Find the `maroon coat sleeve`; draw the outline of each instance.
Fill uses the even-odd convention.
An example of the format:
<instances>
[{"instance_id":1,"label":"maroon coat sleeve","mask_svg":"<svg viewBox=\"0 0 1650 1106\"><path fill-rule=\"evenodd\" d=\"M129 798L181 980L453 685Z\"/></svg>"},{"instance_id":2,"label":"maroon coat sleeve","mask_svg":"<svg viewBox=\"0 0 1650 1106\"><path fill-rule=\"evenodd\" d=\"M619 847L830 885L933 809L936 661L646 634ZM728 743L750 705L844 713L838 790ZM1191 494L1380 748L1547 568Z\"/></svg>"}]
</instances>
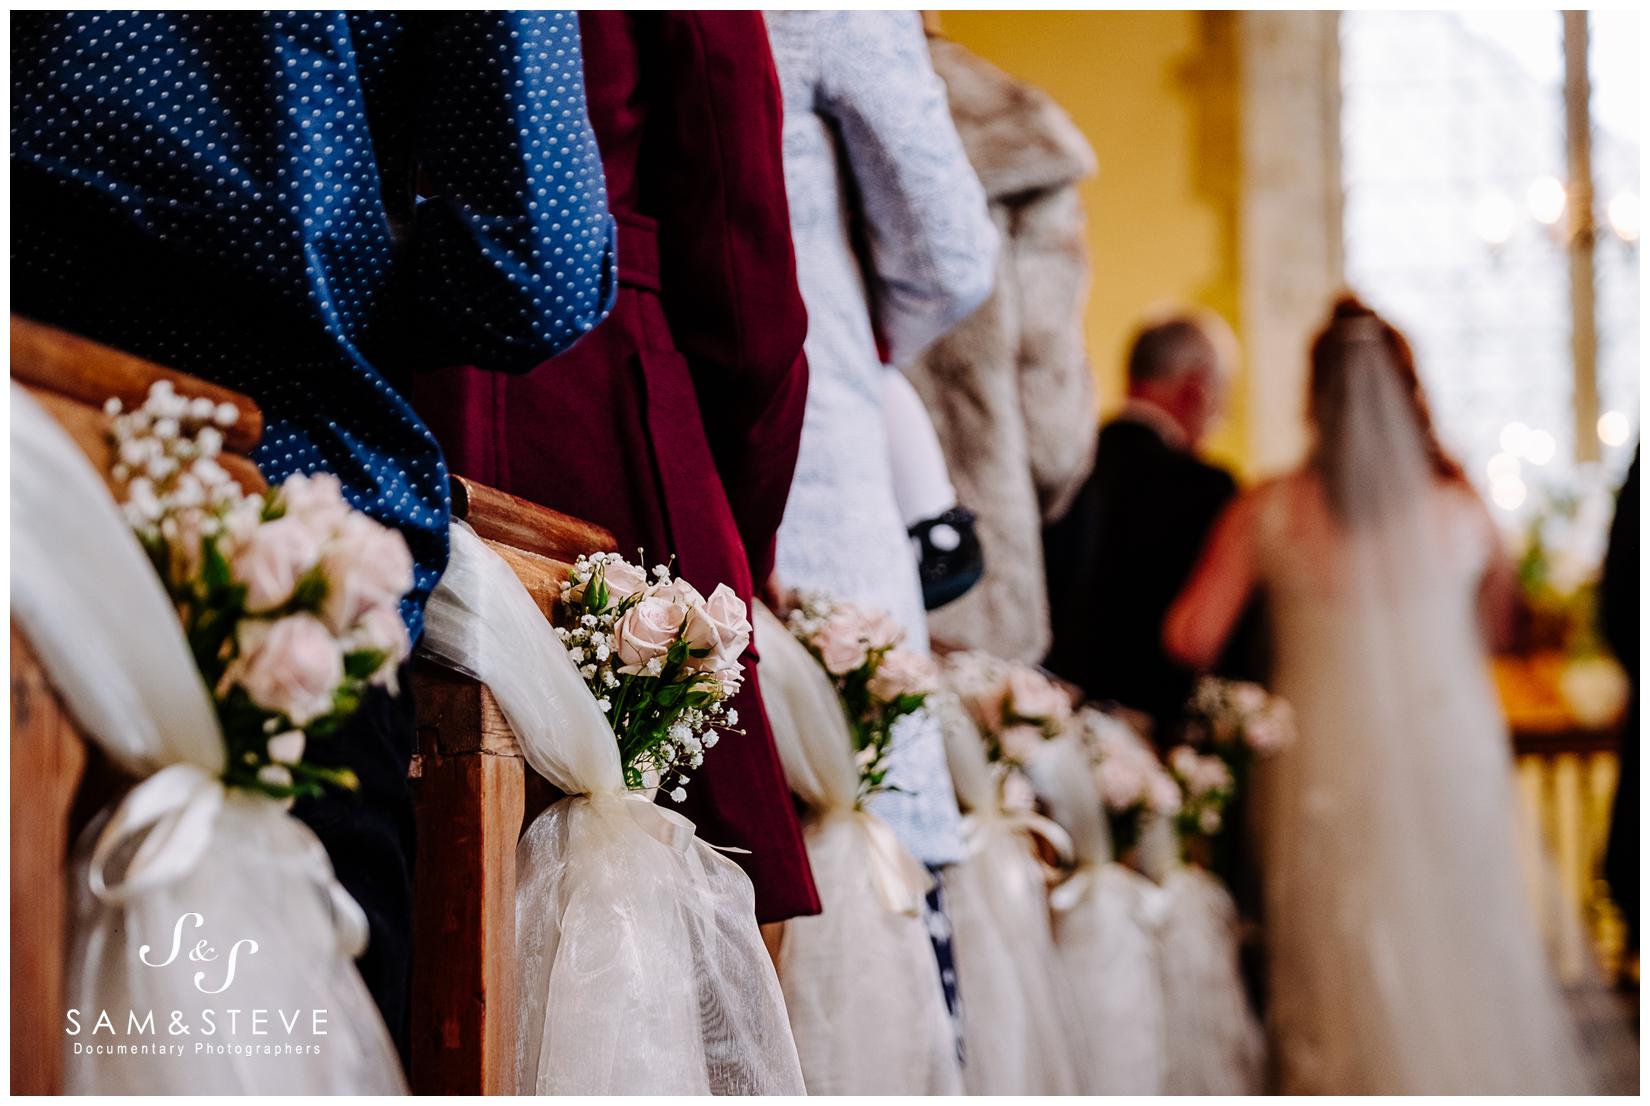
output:
<instances>
[{"instance_id":1,"label":"maroon coat sleeve","mask_svg":"<svg viewBox=\"0 0 1650 1106\"><path fill-rule=\"evenodd\" d=\"M664 13L658 25L657 58L662 102L650 106L649 208L657 213L664 306L678 347L690 364L710 444L759 590L772 570L774 541L794 472L807 393L807 370L802 350L808 322L798 285L783 171L781 94L760 12L699 12Z\"/></svg>"}]
</instances>

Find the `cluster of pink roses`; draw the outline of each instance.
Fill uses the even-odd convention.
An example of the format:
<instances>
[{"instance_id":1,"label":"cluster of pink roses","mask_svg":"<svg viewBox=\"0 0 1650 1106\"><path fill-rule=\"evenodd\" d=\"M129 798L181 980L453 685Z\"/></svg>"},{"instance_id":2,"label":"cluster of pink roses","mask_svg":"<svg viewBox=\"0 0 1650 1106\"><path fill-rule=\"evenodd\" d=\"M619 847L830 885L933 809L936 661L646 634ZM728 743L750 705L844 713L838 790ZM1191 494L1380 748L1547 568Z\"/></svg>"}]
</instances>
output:
<instances>
[{"instance_id":1,"label":"cluster of pink roses","mask_svg":"<svg viewBox=\"0 0 1650 1106\"><path fill-rule=\"evenodd\" d=\"M725 584L719 584L707 598L685 580L672 577L666 565L655 566L652 575L616 554L599 552L579 557L563 585L556 632L613 727L628 785L635 789L660 787L677 802L686 798L687 772L702 765L705 751L718 742L718 727L737 725L738 715L724 704L739 692L743 679L742 656L753 634L745 603Z\"/></svg>"},{"instance_id":2,"label":"cluster of pink roses","mask_svg":"<svg viewBox=\"0 0 1650 1106\"><path fill-rule=\"evenodd\" d=\"M246 617L238 625L236 657L224 675L223 685L243 687L254 702L303 727L334 711L339 691L351 678L394 688L396 670L411 648L398 604L413 584L413 563L403 537L348 507L337 479L329 474L294 474L265 501L265 519L238 538L227 532L220 551L226 554L232 579L244 588Z\"/></svg>"},{"instance_id":3,"label":"cluster of pink roses","mask_svg":"<svg viewBox=\"0 0 1650 1106\"><path fill-rule=\"evenodd\" d=\"M937 672L928 657L901 647L905 631L888 613L814 595L799 597L788 621L793 634L805 645L829 675L841 699L855 743L856 761L860 770L860 799L885 788L894 727L898 719L921 709L926 697L935 689Z\"/></svg>"},{"instance_id":4,"label":"cluster of pink roses","mask_svg":"<svg viewBox=\"0 0 1650 1106\"><path fill-rule=\"evenodd\" d=\"M1181 809L1181 789L1161 763L1152 747L1123 721L1092 707L1080 712L1084 735L1091 755L1099 798L1110 823L1114 847L1120 854L1138 840L1142 822L1148 816L1176 817Z\"/></svg>"},{"instance_id":5,"label":"cluster of pink roses","mask_svg":"<svg viewBox=\"0 0 1650 1106\"><path fill-rule=\"evenodd\" d=\"M947 674L952 685L986 739L991 758L1023 766L1034 756L1043 742L1061 734L1072 714L1072 701L1067 692L1037 669L1023 664L1008 662L976 650L950 654L946 659Z\"/></svg>"},{"instance_id":6,"label":"cluster of pink roses","mask_svg":"<svg viewBox=\"0 0 1650 1106\"><path fill-rule=\"evenodd\" d=\"M1171 750L1168 759L1168 769L1181 790L1178 824L1182 837L1200 836L1211 837L1220 832L1224 823L1224 810L1235 794L1235 780L1230 768L1221 757L1200 754L1190 746L1180 745Z\"/></svg>"},{"instance_id":7,"label":"cluster of pink roses","mask_svg":"<svg viewBox=\"0 0 1650 1106\"><path fill-rule=\"evenodd\" d=\"M732 696L743 680L742 654L749 645L752 629L745 603L724 583L718 585L707 599L682 578L670 579L664 566L655 566L655 580L650 582L644 569L613 554L597 554L601 559L601 575L607 591L607 610L623 609L614 626L614 644L621 674L659 675L673 645L682 640L689 646L687 665L691 671L712 673ZM569 585L568 595L575 603L582 603L590 581Z\"/></svg>"},{"instance_id":8,"label":"cluster of pink roses","mask_svg":"<svg viewBox=\"0 0 1650 1106\"><path fill-rule=\"evenodd\" d=\"M317 792L323 783L351 784L349 775L303 762L307 737L331 734L352 714L370 685L393 687L397 668L411 649L398 604L413 583L413 563L403 537L350 508L335 476L297 474L263 494L244 494L219 463L223 427L236 419L234 407L178 396L167 382L158 382L140 407L125 413L116 399L106 404L117 459L112 475L125 486L125 511L178 606L197 665L214 695L228 751L227 781L283 798Z\"/></svg>"},{"instance_id":9,"label":"cluster of pink roses","mask_svg":"<svg viewBox=\"0 0 1650 1106\"><path fill-rule=\"evenodd\" d=\"M1294 715L1289 703L1258 684L1205 676L1197 683L1187 708L1189 738L1195 742L1205 742L1227 755L1240 749L1259 757L1269 756L1293 743L1295 735Z\"/></svg>"}]
</instances>

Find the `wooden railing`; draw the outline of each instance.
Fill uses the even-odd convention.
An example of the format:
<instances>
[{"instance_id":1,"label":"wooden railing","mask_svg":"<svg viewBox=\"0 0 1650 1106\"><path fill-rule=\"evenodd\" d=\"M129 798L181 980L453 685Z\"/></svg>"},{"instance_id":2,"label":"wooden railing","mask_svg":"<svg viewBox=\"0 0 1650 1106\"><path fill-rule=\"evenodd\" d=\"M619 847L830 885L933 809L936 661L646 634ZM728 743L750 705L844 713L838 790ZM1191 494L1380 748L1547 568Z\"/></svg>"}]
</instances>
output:
<instances>
[{"instance_id":1,"label":"wooden railing","mask_svg":"<svg viewBox=\"0 0 1650 1106\"><path fill-rule=\"evenodd\" d=\"M508 1093L515 1091L515 845L527 820L558 796L528 768L492 697L476 682L422 660L414 664L418 733L410 774L418 825L414 891L411 1085L417 1094ZM68 863L72 843L90 815L130 783L119 779L77 729L21 633L12 628L11 1044L13 1094L59 1094L63 1087L63 979L68 933ZM102 405L110 395L135 406L156 379L170 379L180 394L236 403L242 416L226 434L225 465L246 488L264 485L248 454L258 441L263 420L248 398L64 332L13 317L11 331L11 374L64 426L101 473L110 471L112 457ZM453 478L454 509L509 563L547 614L571 559L581 552L615 546L606 531L460 478Z\"/></svg>"},{"instance_id":2,"label":"wooden railing","mask_svg":"<svg viewBox=\"0 0 1650 1106\"><path fill-rule=\"evenodd\" d=\"M1620 722L1589 726L1575 718L1556 683L1563 663L1555 657L1497 659L1495 676L1512 731L1518 785L1524 809L1522 852L1534 861L1529 873L1547 940L1564 977L1577 980L1596 963L1612 976L1620 970L1625 934L1621 915L1599 873L1610 828L1612 804L1619 771Z\"/></svg>"}]
</instances>

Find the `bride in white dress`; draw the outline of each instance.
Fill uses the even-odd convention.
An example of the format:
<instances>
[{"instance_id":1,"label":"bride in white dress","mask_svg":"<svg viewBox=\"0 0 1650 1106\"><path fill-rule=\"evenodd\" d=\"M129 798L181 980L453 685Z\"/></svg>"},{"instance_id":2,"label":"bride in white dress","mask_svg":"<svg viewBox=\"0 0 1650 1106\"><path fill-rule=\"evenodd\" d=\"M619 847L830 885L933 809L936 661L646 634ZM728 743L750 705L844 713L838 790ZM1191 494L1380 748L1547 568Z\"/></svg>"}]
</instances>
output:
<instances>
[{"instance_id":1,"label":"bride in white dress","mask_svg":"<svg viewBox=\"0 0 1650 1106\"><path fill-rule=\"evenodd\" d=\"M1272 1024L1282 1091L1296 1093L1579 1093L1591 1089L1579 1037L1543 948L1515 843L1516 797L1508 736L1487 671L1484 638L1511 596L1508 575L1489 515L1436 439L1405 339L1360 302L1343 299L1313 347L1309 405L1316 445L1302 468L1241 497L1219 522L1201 564L1164 626L1168 647L1189 664L1211 662L1250 595L1264 591L1274 635L1274 687L1297 711L1300 740L1257 770L1255 798L1264 881Z\"/></svg>"}]
</instances>

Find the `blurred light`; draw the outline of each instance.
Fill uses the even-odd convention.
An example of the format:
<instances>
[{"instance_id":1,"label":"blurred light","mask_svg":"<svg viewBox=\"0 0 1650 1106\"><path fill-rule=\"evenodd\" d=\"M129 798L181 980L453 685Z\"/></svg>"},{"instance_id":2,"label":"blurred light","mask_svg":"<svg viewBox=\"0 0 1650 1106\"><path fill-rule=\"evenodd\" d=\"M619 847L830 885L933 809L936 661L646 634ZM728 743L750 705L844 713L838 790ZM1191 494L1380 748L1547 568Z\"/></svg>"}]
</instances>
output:
<instances>
[{"instance_id":1,"label":"blurred light","mask_svg":"<svg viewBox=\"0 0 1650 1106\"><path fill-rule=\"evenodd\" d=\"M1640 209L1638 196L1630 191L1618 194L1609 201L1607 210L1608 218L1617 235L1626 241L1632 242L1638 240L1640 233Z\"/></svg>"},{"instance_id":2,"label":"blurred light","mask_svg":"<svg viewBox=\"0 0 1650 1106\"><path fill-rule=\"evenodd\" d=\"M1512 200L1502 193L1497 192L1484 194L1475 205L1472 218L1474 230L1484 241L1493 246L1502 245L1509 240L1516 226L1517 210Z\"/></svg>"},{"instance_id":3,"label":"blurred light","mask_svg":"<svg viewBox=\"0 0 1650 1106\"><path fill-rule=\"evenodd\" d=\"M1567 198L1564 186L1557 178L1550 176L1543 176L1535 179L1530 185L1526 193L1526 202L1531 216L1542 224L1551 225L1556 224L1563 214Z\"/></svg>"},{"instance_id":4,"label":"blurred light","mask_svg":"<svg viewBox=\"0 0 1650 1106\"><path fill-rule=\"evenodd\" d=\"M1512 422L1503 427L1499 435L1499 443L1502 450L1516 457L1524 453L1530 434L1529 426L1521 422Z\"/></svg>"},{"instance_id":5,"label":"blurred light","mask_svg":"<svg viewBox=\"0 0 1650 1106\"><path fill-rule=\"evenodd\" d=\"M1522 480L1515 477L1494 482L1491 492L1491 498L1498 507L1510 512L1522 505L1526 497L1526 488Z\"/></svg>"},{"instance_id":6,"label":"blurred light","mask_svg":"<svg viewBox=\"0 0 1650 1106\"><path fill-rule=\"evenodd\" d=\"M1611 447L1617 447L1626 443L1630 433L1630 424L1627 415L1619 411L1611 410L1601 415L1597 423L1597 434L1602 443Z\"/></svg>"},{"instance_id":7,"label":"blurred light","mask_svg":"<svg viewBox=\"0 0 1650 1106\"><path fill-rule=\"evenodd\" d=\"M1520 476L1521 466L1518 458L1508 452L1498 452L1490 458L1487 467L1488 474L1492 482L1499 482L1511 479L1516 479Z\"/></svg>"},{"instance_id":8,"label":"blurred light","mask_svg":"<svg viewBox=\"0 0 1650 1106\"><path fill-rule=\"evenodd\" d=\"M1523 450L1524 457L1536 465L1544 465L1551 461L1556 452L1556 440L1553 435L1543 430L1534 430L1529 435Z\"/></svg>"}]
</instances>

